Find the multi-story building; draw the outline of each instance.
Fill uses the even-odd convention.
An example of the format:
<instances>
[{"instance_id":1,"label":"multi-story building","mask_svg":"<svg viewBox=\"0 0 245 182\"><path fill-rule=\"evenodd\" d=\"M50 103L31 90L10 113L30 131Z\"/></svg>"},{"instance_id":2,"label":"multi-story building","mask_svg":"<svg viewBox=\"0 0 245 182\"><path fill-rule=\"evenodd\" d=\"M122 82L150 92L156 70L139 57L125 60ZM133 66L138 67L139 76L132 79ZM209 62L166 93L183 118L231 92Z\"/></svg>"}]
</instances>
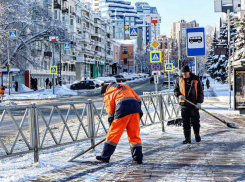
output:
<instances>
[{"instance_id":1,"label":"multi-story building","mask_svg":"<svg viewBox=\"0 0 245 182\"><path fill-rule=\"evenodd\" d=\"M101 1L95 0L86 0L91 3L94 10L100 10L103 18L112 19L114 26L113 25L114 38L119 40L126 39L124 40L130 39L129 32L129 31L124 29L125 25L132 26L132 27L141 24L142 22L139 18L136 11L129 1L120 0L109 0L111 1L105 0L99 0Z\"/></svg>"},{"instance_id":2,"label":"multi-story building","mask_svg":"<svg viewBox=\"0 0 245 182\"><path fill-rule=\"evenodd\" d=\"M121 66L120 72L135 73L137 69L136 66L135 54L137 47L136 39L132 39L134 40L116 40L116 41L120 46L120 61L119 63Z\"/></svg>"},{"instance_id":3,"label":"multi-story building","mask_svg":"<svg viewBox=\"0 0 245 182\"><path fill-rule=\"evenodd\" d=\"M171 25L171 38L173 41L172 47L170 47L174 49L178 48L178 45L180 45L180 48L181 58L185 58L186 56L186 29L188 28L192 28L199 27L199 24L195 21L197 20L190 21L188 22L184 20L182 20L180 21L176 23L176 22Z\"/></svg>"},{"instance_id":4,"label":"multi-story building","mask_svg":"<svg viewBox=\"0 0 245 182\"><path fill-rule=\"evenodd\" d=\"M143 43L142 41L143 46L146 46L156 37L160 36L160 27L161 17L159 13L158 12L156 7L151 7L148 3L144 2L138 2L134 4L138 15L140 16L140 20L142 20L142 24L145 25L150 25L142 27L142 37ZM150 23L146 20L152 17L157 18L157 19L159 23L156 24L156 31L154 26L150 26L151 25L154 25ZM138 46L142 45L141 44L138 39Z\"/></svg>"}]
</instances>

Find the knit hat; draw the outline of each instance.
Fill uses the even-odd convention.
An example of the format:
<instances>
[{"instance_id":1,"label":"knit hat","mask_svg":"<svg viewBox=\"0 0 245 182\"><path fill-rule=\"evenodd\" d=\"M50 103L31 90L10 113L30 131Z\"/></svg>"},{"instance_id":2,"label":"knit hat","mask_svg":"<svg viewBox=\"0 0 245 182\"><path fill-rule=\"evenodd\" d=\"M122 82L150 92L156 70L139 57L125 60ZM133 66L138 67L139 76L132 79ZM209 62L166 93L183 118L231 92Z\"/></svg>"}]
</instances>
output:
<instances>
[{"instance_id":1,"label":"knit hat","mask_svg":"<svg viewBox=\"0 0 245 182\"><path fill-rule=\"evenodd\" d=\"M108 86L108 84L104 84L106 85L102 85L101 90L101 95L105 93Z\"/></svg>"},{"instance_id":2,"label":"knit hat","mask_svg":"<svg viewBox=\"0 0 245 182\"><path fill-rule=\"evenodd\" d=\"M190 72L190 70L188 66L186 65L182 67L182 72Z\"/></svg>"}]
</instances>

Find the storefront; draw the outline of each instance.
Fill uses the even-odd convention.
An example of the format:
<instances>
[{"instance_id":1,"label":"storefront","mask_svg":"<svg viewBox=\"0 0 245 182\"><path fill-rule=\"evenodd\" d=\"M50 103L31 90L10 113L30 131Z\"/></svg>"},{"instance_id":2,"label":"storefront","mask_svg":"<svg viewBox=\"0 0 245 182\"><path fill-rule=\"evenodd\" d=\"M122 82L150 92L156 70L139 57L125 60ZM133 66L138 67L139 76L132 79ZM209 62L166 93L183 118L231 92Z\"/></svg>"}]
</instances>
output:
<instances>
[{"instance_id":1,"label":"storefront","mask_svg":"<svg viewBox=\"0 0 245 182\"><path fill-rule=\"evenodd\" d=\"M99 60L95 60L95 64L93 64L93 78L99 77L99 65L100 61Z\"/></svg>"},{"instance_id":2,"label":"storefront","mask_svg":"<svg viewBox=\"0 0 245 182\"><path fill-rule=\"evenodd\" d=\"M235 110L240 110L240 113L245 114L245 68L235 68L234 71L234 102L234 106Z\"/></svg>"},{"instance_id":3,"label":"storefront","mask_svg":"<svg viewBox=\"0 0 245 182\"><path fill-rule=\"evenodd\" d=\"M105 61L100 61L99 66L99 76L105 76Z\"/></svg>"}]
</instances>

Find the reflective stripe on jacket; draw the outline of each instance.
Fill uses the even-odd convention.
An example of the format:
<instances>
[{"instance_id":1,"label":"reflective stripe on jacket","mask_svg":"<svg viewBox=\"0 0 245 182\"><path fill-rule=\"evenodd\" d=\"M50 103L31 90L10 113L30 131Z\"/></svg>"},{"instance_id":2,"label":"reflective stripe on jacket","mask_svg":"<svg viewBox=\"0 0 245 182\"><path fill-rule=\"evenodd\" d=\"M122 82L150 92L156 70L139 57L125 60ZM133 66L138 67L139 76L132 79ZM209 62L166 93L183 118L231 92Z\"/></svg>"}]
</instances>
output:
<instances>
[{"instance_id":1,"label":"reflective stripe on jacket","mask_svg":"<svg viewBox=\"0 0 245 182\"><path fill-rule=\"evenodd\" d=\"M140 97L136 94L132 88L127 85L123 84L111 83L107 88L104 98L103 102L105 103L106 109L107 114L108 112L109 117L113 117L114 115L114 119L123 118L121 117L135 113L140 113L141 117L143 114L139 103L140 101Z\"/></svg>"},{"instance_id":2,"label":"reflective stripe on jacket","mask_svg":"<svg viewBox=\"0 0 245 182\"><path fill-rule=\"evenodd\" d=\"M179 77L179 89L181 94L185 96L186 99L185 81L183 78ZM196 101L198 98L198 88L197 90L198 81L196 80L192 80L190 90L192 88L193 84L194 84L196 96ZM183 100L179 99L180 102L186 102Z\"/></svg>"}]
</instances>

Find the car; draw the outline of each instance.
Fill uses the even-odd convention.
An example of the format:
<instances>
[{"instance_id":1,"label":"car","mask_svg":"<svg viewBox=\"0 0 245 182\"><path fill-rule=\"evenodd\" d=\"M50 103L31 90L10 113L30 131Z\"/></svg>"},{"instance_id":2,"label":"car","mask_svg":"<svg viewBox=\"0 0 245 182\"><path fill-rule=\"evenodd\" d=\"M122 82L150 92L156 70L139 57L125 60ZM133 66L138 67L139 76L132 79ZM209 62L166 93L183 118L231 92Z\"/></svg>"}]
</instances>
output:
<instances>
[{"instance_id":1,"label":"car","mask_svg":"<svg viewBox=\"0 0 245 182\"><path fill-rule=\"evenodd\" d=\"M97 88L103 86L101 85L105 83L105 82L98 79L89 79L89 81L93 81L97 84L96 85Z\"/></svg>"},{"instance_id":2,"label":"car","mask_svg":"<svg viewBox=\"0 0 245 182\"><path fill-rule=\"evenodd\" d=\"M135 79L139 79L140 77L138 74L134 73L128 75L132 76L133 80Z\"/></svg>"},{"instance_id":3,"label":"car","mask_svg":"<svg viewBox=\"0 0 245 182\"><path fill-rule=\"evenodd\" d=\"M164 81L162 85L162 89L168 89L169 87L168 88L169 82L168 81ZM175 83L175 81L170 81L170 89L174 89Z\"/></svg>"},{"instance_id":4,"label":"car","mask_svg":"<svg viewBox=\"0 0 245 182\"><path fill-rule=\"evenodd\" d=\"M86 81L81 81L77 83L72 84L70 87L71 90L75 90L88 89L95 89L96 87L96 83L94 81L88 80L84 80Z\"/></svg>"},{"instance_id":5,"label":"car","mask_svg":"<svg viewBox=\"0 0 245 182\"><path fill-rule=\"evenodd\" d=\"M154 83L154 76L151 76L150 79L150 83Z\"/></svg>"},{"instance_id":6,"label":"car","mask_svg":"<svg viewBox=\"0 0 245 182\"><path fill-rule=\"evenodd\" d=\"M105 85L106 84L113 82L117 82L116 78L114 77L98 77L95 79L99 80L104 81Z\"/></svg>"},{"instance_id":7,"label":"car","mask_svg":"<svg viewBox=\"0 0 245 182\"><path fill-rule=\"evenodd\" d=\"M126 82L128 80L123 77L125 76L119 75L115 75L112 77L115 77L118 83L119 82Z\"/></svg>"},{"instance_id":8,"label":"car","mask_svg":"<svg viewBox=\"0 0 245 182\"><path fill-rule=\"evenodd\" d=\"M139 73L138 76L139 74L140 78L147 78L149 75L145 73Z\"/></svg>"}]
</instances>

